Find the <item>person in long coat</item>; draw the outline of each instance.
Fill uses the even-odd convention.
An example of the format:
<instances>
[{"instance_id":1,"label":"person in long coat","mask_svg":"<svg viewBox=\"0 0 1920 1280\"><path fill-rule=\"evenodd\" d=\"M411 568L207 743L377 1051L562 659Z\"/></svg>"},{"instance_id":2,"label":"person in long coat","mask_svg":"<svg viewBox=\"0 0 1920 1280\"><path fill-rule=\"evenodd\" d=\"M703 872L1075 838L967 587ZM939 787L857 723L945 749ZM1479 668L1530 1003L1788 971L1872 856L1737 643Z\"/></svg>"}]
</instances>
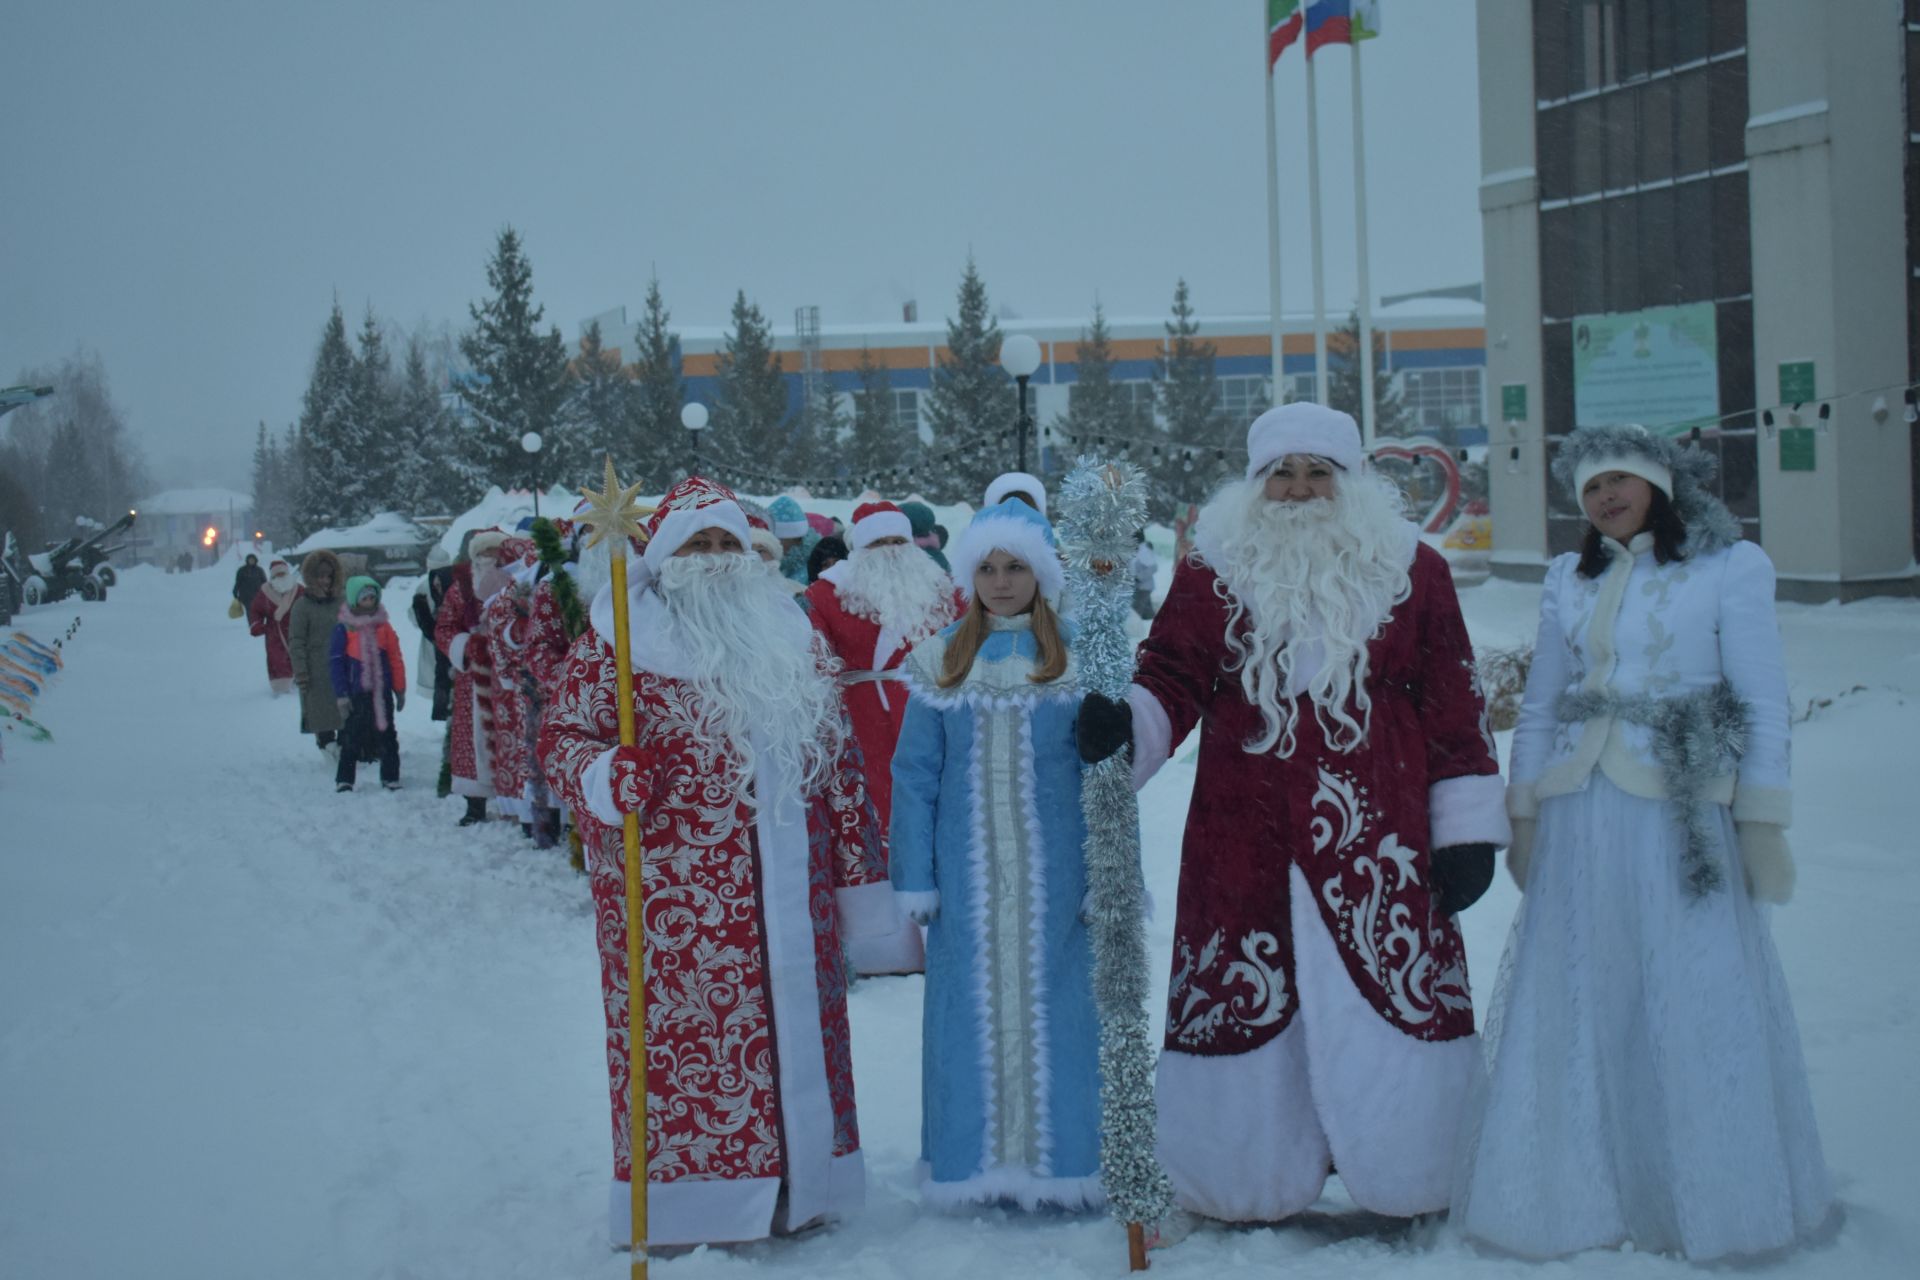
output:
<instances>
[{"instance_id":1,"label":"person in long coat","mask_svg":"<svg viewBox=\"0 0 1920 1280\"><path fill-rule=\"evenodd\" d=\"M286 560L277 556L270 561L268 579L255 593L248 606L250 634L264 638L270 687L275 697L292 692L294 687L293 670L289 649L289 630L292 607L302 590Z\"/></svg>"},{"instance_id":2,"label":"person in long coat","mask_svg":"<svg viewBox=\"0 0 1920 1280\"><path fill-rule=\"evenodd\" d=\"M1054 613L1065 579L1049 525L1031 506L1012 498L981 513L954 544L952 561L971 603L964 617L914 649L907 661L911 693L895 753L890 875L906 910L928 923L922 1062L921 1191L930 1204L945 1206L1012 1200L1024 1207L1088 1208L1101 1204L1098 1020L1092 999L1090 938L1081 914L1087 889L1076 716L1081 690L1071 651L1072 630Z\"/></svg>"},{"instance_id":3,"label":"person in long coat","mask_svg":"<svg viewBox=\"0 0 1920 1280\"><path fill-rule=\"evenodd\" d=\"M1391 482L1368 471L1352 417L1308 402L1271 409L1250 425L1246 479L1228 483L1201 513L1193 554L1178 563L1168 597L1143 645L1128 705L1090 694L1082 711L1083 755L1102 759L1132 738L1137 781L1154 771L1197 724L1200 750L1181 858L1165 1036L1157 1077L1160 1155L1183 1207L1220 1220L1279 1221L1314 1204L1332 1167L1361 1209L1404 1218L1446 1206L1461 1119L1481 1067L1464 948L1455 916L1484 892L1509 833L1497 760L1469 642L1446 561L1420 541Z\"/></svg>"},{"instance_id":4,"label":"person in long coat","mask_svg":"<svg viewBox=\"0 0 1920 1280\"><path fill-rule=\"evenodd\" d=\"M749 1240L848 1212L863 1201L865 1180L854 1094L842 939L897 927L901 913L873 852L873 813L828 654L781 580L750 554L747 516L727 489L696 476L677 484L649 522L650 539L623 601L603 588L570 655L564 686L543 721L538 747L548 777L575 814L587 847L600 946L614 1145L609 1228L616 1243L626 1240L632 1164L627 1106L629 1047L623 821L638 815L646 909L646 1164L651 1242L677 1244ZM620 608L629 615L636 746L619 746L614 618Z\"/></svg>"},{"instance_id":5,"label":"person in long coat","mask_svg":"<svg viewBox=\"0 0 1920 1280\"><path fill-rule=\"evenodd\" d=\"M475 533L468 543L466 562L455 565L436 618L435 644L447 657L454 675L448 749L453 792L466 800L461 826L485 822L487 802L495 793L489 744L492 731L493 675L490 642L480 624L483 601L507 581L499 565L499 548L508 536L502 529L491 528Z\"/></svg>"},{"instance_id":6,"label":"person in long coat","mask_svg":"<svg viewBox=\"0 0 1920 1280\"><path fill-rule=\"evenodd\" d=\"M513 536L502 543L497 553L508 580L483 603L479 629L487 639L493 667L490 732L485 746L488 751L497 809L521 823L526 834L532 836L532 804L526 791L531 753L531 717L536 710L526 661L533 576L538 564L531 539Z\"/></svg>"},{"instance_id":7,"label":"person in long coat","mask_svg":"<svg viewBox=\"0 0 1920 1280\"><path fill-rule=\"evenodd\" d=\"M1795 876L1784 832L1791 816L1789 689L1775 609L1775 572L1767 555L1710 491L1713 455L1636 427L1583 428L1562 440L1554 470L1591 522L1582 551L1560 555L1547 570L1535 648L1512 750L1510 870L1524 889L1491 1018L1490 1076L1468 1144L1451 1219L1469 1236L1511 1253L1544 1259L1595 1247L1677 1252L1696 1262L1773 1253L1823 1234L1834 1208L1793 1011L1764 906L1789 899Z\"/></svg>"},{"instance_id":8,"label":"person in long coat","mask_svg":"<svg viewBox=\"0 0 1920 1280\"><path fill-rule=\"evenodd\" d=\"M303 589L291 609L288 625L288 646L294 680L301 696L301 732L314 735L317 745L323 750L333 743L344 722L332 690L329 663L330 642L340 609L343 578L340 557L327 549L310 552L303 560L301 570Z\"/></svg>"}]
</instances>

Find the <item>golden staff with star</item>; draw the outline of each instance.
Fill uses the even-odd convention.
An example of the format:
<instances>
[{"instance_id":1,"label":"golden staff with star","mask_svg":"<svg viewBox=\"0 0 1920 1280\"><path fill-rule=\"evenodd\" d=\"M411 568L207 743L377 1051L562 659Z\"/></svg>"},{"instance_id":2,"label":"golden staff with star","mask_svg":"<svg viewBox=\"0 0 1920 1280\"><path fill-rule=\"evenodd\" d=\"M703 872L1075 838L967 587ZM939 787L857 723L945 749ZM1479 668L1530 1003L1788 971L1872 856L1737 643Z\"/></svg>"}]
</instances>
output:
<instances>
[{"instance_id":1,"label":"golden staff with star","mask_svg":"<svg viewBox=\"0 0 1920 1280\"><path fill-rule=\"evenodd\" d=\"M627 963L629 1006L629 1089L632 1280L645 1280L647 1273L647 1112L646 1107L644 894L637 813L625 813L622 828L625 874ZM586 545L591 548L612 537L611 562L619 742L624 748L636 745L627 586L626 539L640 537L643 508L634 500L642 485L621 486L610 456L606 458L602 491L582 487L594 530Z\"/></svg>"}]
</instances>

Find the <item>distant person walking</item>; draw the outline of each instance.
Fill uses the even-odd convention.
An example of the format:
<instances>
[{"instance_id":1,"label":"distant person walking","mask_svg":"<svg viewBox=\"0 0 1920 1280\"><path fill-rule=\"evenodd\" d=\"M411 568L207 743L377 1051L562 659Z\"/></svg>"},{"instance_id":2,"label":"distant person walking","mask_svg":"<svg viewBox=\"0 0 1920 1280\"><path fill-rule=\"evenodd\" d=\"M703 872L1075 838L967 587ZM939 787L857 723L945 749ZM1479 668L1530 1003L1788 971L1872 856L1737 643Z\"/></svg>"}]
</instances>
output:
<instances>
[{"instance_id":1,"label":"distant person walking","mask_svg":"<svg viewBox=\"0 0 1920 1280\"><path fill-rule=\"evenodd\" d=\"M301 572L304 589L292 606L288 629L288 645L294 681L301 694L301 732L314 735L317 746L324 750L333 744L343 722L336 704L329 673L329 651L333 628L339 622L341 569L338 555L322 549L305 556Z\"/></svg>"},{"instance_id":2,"label":"distant person walking","mask_svg":"<svg viewBox=\"0 0 1920 1280\"><path fill-rule=\"evenodd\" d=\"M289 629L292 606L302 591L287 561L277 557L271 560L266 581L254 594L247 606L251 635L265 637L266 658L270 687L275 697L290 693L294 686L294 674L289 649Z\"/></svg>"},{"instance_id":3,"label":"distant person walking","mask_svg":"<svg viewBox=\"0 0 1920 1280\"><path fill-rule=\"evenodd\" d=\"M257 554L248 554L236 573L231 595L240 610L234 617L242 616L250 606L256 594L269 576L260 566Z\"/></svg>"}]
</instances>

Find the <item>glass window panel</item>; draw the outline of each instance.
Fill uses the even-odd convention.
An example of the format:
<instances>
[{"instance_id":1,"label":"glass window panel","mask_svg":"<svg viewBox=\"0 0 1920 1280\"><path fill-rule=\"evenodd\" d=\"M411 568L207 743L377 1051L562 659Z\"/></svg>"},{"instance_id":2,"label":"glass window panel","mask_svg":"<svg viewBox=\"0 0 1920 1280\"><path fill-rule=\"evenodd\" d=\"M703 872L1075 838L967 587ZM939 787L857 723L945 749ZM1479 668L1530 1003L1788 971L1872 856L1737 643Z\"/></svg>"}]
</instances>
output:
<instances>
[{"instance_id":1,"label":"glass window panel","mask_svg":"<svg viewBox=\"0 0 1920 1280\"><path fill-rule=\"evenodd\" d=\"M1649 5L1649 26L1648 65L1650 71L1656 72L1670 68L1674 61L1674 47L1675 5L1663 2Z\"/></svg>"},{"instance_id":2,"label":"glass window panel","mask_svg":"<svg viewBox=\"0 0 1920 1280\"><path fill-rule=\"evenodd\" d=\"M1660 188L1641 193L1638 235L1638 307L1665 305L1674 301L1676 292L1675 265L1675 194L1673 188Z\"/></svg>"},{"instance_id":3,"label":"glass window panel","mask_svg":"<svg viewBox=\"0 0 1920 1280\"><path fill-rule=\"evenodd\" d=\"M1546 323L1542 329L1542 399L1541 412L1544 432L1550 436L1562 435L1573 430L1572 357L1573 325L1569 320Z\"/></svg>"},{"instance_id":4,"label":"glass window panel","mask_svg":"<svg viewBox=\"0 0 1920 1280\"><path fill-rule=\"evenodd\" d=\"M1537 172L1541 200L1563 199L1572 194L1572 169L1570 151L1573 110L1570 106L1563 105L1538 113L1536 123Z\"/></svg>"},{"instance_id":5,"label":"glass window panel","mask_svg":"<svg viewBox=\"0 0 1920 1280\"><path fill-rule=\"evenodd\" d=\"M1709 158L1713 167L1719 168L1737 164L1745 159L1744 134L1749 107L1745 57L1737 57L1712 64L1708 69L1710 105L1709 118Z\"/></svg>"},{"instance_id":6,"label":"glass window panel","mask_svg":"<svg viewBox=\"0 0 1920 1280\"><path fill-rule=\"evenodd\" d=\"M1744 47L1746 42L1746 0L1710 0L1710 31L1711 51L1715 54L1727 53Z\"/></svg>"},{"instance_id":7,"label":"glass window panel","mask_svg":"<svg viewBox=\"0 0 1920 1280\"><path fill-rule=\"evenodd\" d=\"M1647 82L1638 91L1639 178L1644 182L1660 181L1674 176L1673 87L1670 77Z\"/></svg>"},{"instance_id":8,"label":"glass window panel","mask_svg":"<svg viewBox=\"0 0 1920 1280\"><path fill-rule=\"evenodd\" d=\"M1540 216L1540 245L1543 312L1546 316L1564 318L1575 314L1574 207L1563 207L1542 212Z\"/></svg>"},{"instance_id":9,"label":"glass window panel","mask_svg":"<svg viewBox=\"0 0 1920 1280\"><path fill-rule=\"evenodd\" d=\"M1618 90L1602 96L1606 151L1605 190L1616 190L1634 185L1638 179L1636 147L1637 139L1637 100L1640 93L1636 87Z\"/></svg>"},{"instance_id":10,"label":"glass window panel","mask_svg":"<svg viewBox=\"0 0 1920 1280\"><path fill-rule=\"evenodd\" d=\"M1742 296L1751 292L1752 285L1748 175L1744 172L1718 176L1712 179L1712 235L1714 250L1714 295L1721 298Z\"/></svg>"},{"instance_id":11,"label":"glass window panel","mask_svg":"<svg viewBox=\"0 0 1920 1280\"><path fill-rule=\"evenodd\" d=\"M1906 85L1909 134L1920 133L1920 32L1909 32L1906 38L1907 72Z\"/></svg>"},{"instance_id":12,"label":"glass window panel","mask_svg":"<svg viewBox=\"0 0 1920 1280\"><path fill-rule=\"evenodd\" d=\"M1720 303L1716 309L1716 333L1718 348L1718 378L1721 416L1734 428L1749 427L1755 406L1755 374L1753 348L1752 304L1748 300Z\"/></svg>"},{"instance_id":13,"label":"glass window panel","mask_svg":"<svg viewBox=\"0 0 1920 1280\"><path fill-rule=\"evenodd\" d=\"M1651 67L1649 52L1650 34L1650 0L1619 0L1619 67L1621 79L1627 81L1644 78Z\"/></svg>"},{"instance_id":14,"label":"glass window panel","mask_svg":"<svg viewBox=\"0 0 1920 1280\"><path fill-rule=\"evenodd\" d=\"M1705 179L1680 184L1674 188L1676 233L1674 275L1676 287L1676 301L1701 301L1713 297L1713 214L1710 184Z\"/></svg>"},{"instance_id":15,"label":"glass window panel","mask_svg":"<svg viewBox=\"0 0 1920 1280\"><path fill-rule=\"evenodd\" d=\"M1639 236L1638 215L1639 196L1625 195L1602 202L1606 231L1606 309L1610 311L1629 311L1637 308L1639 296L1638 247Z\"/></svg>"},{"instance_id":16,"label":"glass window panel","mask_svg":"<svg viewBox=\"0 0 1920 1280\"><path fill-rule=\"evenodd\" d=\"M1673 79L1676 143L1675 170L1677 176L1703 171L1709 167L1710 98L1708 69L1703 67L1677 74Z\"/></svg>"},{"instance_id":17,"label":"glass window panel","mask_svg":"<svg viewBox=\"0 0 1920 1280\"><path fill-rule=\"evenodd\" d=\"M1534 0L1534 62L1537 99L1551 101L1566 97L1569 91L1569 47L1568 10L1565 0Z\"/></svg>"},{"instance_id":18,"label":"glass window panel","mask_svg":"<svg viewBox=\"0 0 1920 1280\"><path fill-rule=\"evenodd\" d=\"M1572 257L1574 285L1571 314L1591 314L1606 310L1604 266L1605 262L1604 227L1601 201L1574 206Z\"/></svg>"},{"instance_id":19,"label":"glass window panel","mask_svg":"<svg viewBox=\"0 0 1920 1280\"><path fill-rule=\"evenodd\" d=\"M1595 194L1604 189L1605 127L1605 96L1584 99L1570 105L1573 115L1571 149L1572 181L1572 195Z\"/></svg>"},{"instance_id":20,"label":"glass window panel","mask_svg":"<svg viewBox=\"0 0 1920 1280\"><path fill-rule=\"evenodd\" d=\"M918 404L920 395L917 390L907 389L892 389L894 419L897 428L904 433L917 434L919 426Z\"/></svg>"}]
</instances>

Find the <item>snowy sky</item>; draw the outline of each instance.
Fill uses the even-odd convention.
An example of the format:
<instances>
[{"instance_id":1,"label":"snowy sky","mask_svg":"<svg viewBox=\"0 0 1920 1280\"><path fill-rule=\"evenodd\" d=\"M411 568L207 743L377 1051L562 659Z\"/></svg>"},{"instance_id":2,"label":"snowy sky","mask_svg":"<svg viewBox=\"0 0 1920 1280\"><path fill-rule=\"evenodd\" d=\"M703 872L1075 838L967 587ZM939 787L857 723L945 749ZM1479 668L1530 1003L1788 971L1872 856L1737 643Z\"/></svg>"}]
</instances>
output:
<instances>
[{"instance_id":1,"label":"snowy sky","mask_svg":"<svg viewBox=\"0 0 1920 1280\"><path fill-rule=\"evenodd\" d=\"M162 485L245 485L254 424L292 421L333 294L355 324L368 304L399 329L463 324L499 227L517 226L534 265L536 296L571 340L584 317L622 303L635 312L655 269L677 324L718 325L741 287L786 331L796 305L819 303L826 324L892 320L911 296L926 320L946 315L970 248L996 303L1030 317L1084 316L1097 296L1113 315L1161 315L1181 274L1203 313L1264 310L1266 297L1260 0L968 0L960 5L867 0L574 3L101 3L97 0L16 0L6 6L8 58L0 99L0 381L85 347L98 351ZM1480 279L1476 57L1472 0L1383 4L1385 34L1365 52L1374 292L1378 295ZM1328 309L1343 314L1354 298L1349 57L1336 48L1318 58ZM1286 310L1310 307L1303 65L1298 45L1280 64Z\"/></svg>"}]
</instances>

